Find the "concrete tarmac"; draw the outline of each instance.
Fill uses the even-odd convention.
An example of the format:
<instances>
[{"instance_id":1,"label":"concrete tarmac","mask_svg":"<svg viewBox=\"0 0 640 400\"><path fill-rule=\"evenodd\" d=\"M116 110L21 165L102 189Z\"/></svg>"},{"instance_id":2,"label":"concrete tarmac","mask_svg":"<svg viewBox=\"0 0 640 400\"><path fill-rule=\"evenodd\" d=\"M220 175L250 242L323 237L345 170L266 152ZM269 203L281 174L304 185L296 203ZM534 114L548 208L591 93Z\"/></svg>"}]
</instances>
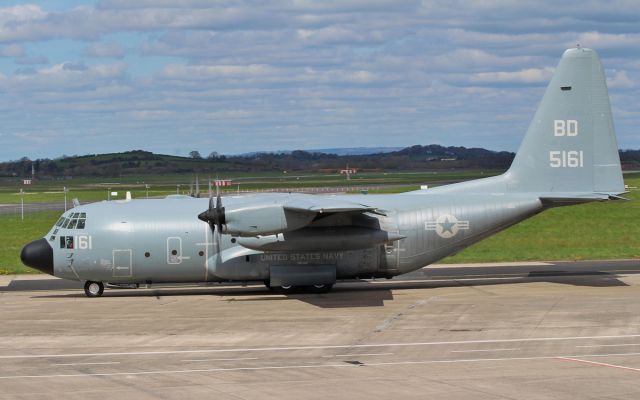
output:
<instances>
[{"instance_id":1,"label":"concrete tarmac","mask_svg":"<svg viewBox=\"0 0 640 400\"><path fill-rule=\"evenodd\" d=\"M169 286L135 290L107 289L103 298L86 299L78 284L39 276L0 277L0 399L94 399L115 398L122 399L300 399L352 398L436 399L640 399L640 261L623 261L432 266L396 279L339 283L330 294L276 295L259 286Z\"/></svg>"}]
</instances>

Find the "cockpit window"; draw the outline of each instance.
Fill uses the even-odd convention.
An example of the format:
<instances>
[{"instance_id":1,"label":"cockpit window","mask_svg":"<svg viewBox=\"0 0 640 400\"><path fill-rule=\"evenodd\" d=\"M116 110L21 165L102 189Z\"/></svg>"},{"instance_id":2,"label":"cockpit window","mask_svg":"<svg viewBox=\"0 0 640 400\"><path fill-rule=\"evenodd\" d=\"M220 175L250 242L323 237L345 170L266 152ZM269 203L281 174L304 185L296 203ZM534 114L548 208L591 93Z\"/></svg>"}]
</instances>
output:
<instances>
[{"instance_id":1,"label":"cockpit window","mask_svg":"<svg viewBox=\"0 0 640 400\"><path fill-rule=\"evenodd\" d=\"M63 216L55 225L65 229L85 229L86 223L86 213L71 213L68 218Z\"/></svg>"},{"instance_id":2,"label":"cockpit window","mask_svg":"<svg viewBox=\"0 0 640 400\"><path fill-rule=\"evenodd\" d=\"M72 219L70 223L67 228L68 229L75 229L78 221L77 219Z\"/></svg>"}]
</instances>

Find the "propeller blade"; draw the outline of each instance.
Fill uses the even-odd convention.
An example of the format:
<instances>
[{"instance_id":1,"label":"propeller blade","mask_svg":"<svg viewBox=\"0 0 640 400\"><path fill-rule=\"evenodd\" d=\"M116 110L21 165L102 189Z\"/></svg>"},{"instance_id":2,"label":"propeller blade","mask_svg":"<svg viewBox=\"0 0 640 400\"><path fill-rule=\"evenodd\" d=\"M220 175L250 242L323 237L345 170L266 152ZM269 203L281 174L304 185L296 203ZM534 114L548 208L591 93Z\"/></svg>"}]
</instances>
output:
<instances>
[{"instance_id":1,"label":"propeller blade","mask_svg":"<svg viewBox=\"0 0 640 400\"><path fill-rule=\"evenodd\" d=\"M226 220L225 215L225 209L222 205L222 202L220 193L218 192L216 200L215 217L216 215L215 222L216 224L220 233L222 233L222 225L225 224Z\"/></svg>"},{"instance_id":2,"label":"propeller blade","mask_svg":"<svg viewBox=\"0 0 640 400\"><path fill-rule=\"evenodd\" d=\"M225 209L222 205L221 194L218 192L215 202L215 204L212 195L209 199L209 205L207 210L203 212L198 215L198 219L208 223L213 231L216 226L219 234L222 233L222 225L225 224Z\"/></svg>"}]
</instances>

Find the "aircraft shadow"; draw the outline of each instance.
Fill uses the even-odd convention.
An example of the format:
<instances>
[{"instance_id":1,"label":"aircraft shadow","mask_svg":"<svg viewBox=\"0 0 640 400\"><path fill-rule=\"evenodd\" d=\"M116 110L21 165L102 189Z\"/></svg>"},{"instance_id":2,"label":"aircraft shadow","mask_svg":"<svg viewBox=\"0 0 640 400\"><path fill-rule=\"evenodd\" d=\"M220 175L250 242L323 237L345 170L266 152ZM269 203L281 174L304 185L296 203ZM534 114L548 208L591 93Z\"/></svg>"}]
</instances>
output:
<instances>
[{"instance_id":1,"label":"aircraft shadow","mask_svg":"<svg viewBox=\"0 0 640 400\"><path fill-rule=\"evenodd\" d=\"M446 280L409 280L398 282L390 281L349 281L338 284L330 293L322 294L308 293L304 292L284 295L269 291L265 288L257 286L242 287L238 286L158 287L150 289L107 289L103 298L118 297L147 297L152 296L158 298L177 296L200 296L207 295L219 297L231 302L277 301L298 300L320 308L383 307L385 300L393 300L393 291L438 288L483 286L528 283L553 283L578 286L606 287L629 286L615 274L606 272L570 272L553 270L555 271L537 271L511 278L484 278L457 280L453 278ZM69 290L78 289L79 293L64 293L33 296L36 298L57 298L84 297L81 286L78 282L47 280L18 281L16 285L11 285L0 289L0 291ZM50 284L56 282L55 287Z\"/></svg>"},{"instance_id":2,"label":"aircraft shadow","mask_svg":"<svg viewBox=\"0 0 640 400\"><path fill-rule=\"evenodd\" d=\"M58 279L47 278L47 279L14 280L10 282L10 284L6 286L0 286L0 292L25 291L36 291L59 290L67 290L78 289L82 290L83 286L81 282Z\"/></svg>"}]
</instances>

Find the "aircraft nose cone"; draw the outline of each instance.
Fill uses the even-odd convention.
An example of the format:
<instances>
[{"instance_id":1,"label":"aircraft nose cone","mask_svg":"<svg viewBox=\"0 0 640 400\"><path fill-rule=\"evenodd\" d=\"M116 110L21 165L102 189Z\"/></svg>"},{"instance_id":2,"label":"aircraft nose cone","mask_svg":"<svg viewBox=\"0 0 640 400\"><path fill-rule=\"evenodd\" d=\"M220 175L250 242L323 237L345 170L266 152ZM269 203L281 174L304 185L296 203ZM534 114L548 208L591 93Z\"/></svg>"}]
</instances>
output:
<instances>
[{"instance_id":1,"label":"aircraft nose cone","mask_svg":"<svg viewBox=\"0 0 640 400\"><path fill-rule=\"evenodd\" d=\"M48 274L53 275L53 250L45 238L36 240L24 246L21 252L20 257L23 264Z\"/></svg>"}]
</instances>

